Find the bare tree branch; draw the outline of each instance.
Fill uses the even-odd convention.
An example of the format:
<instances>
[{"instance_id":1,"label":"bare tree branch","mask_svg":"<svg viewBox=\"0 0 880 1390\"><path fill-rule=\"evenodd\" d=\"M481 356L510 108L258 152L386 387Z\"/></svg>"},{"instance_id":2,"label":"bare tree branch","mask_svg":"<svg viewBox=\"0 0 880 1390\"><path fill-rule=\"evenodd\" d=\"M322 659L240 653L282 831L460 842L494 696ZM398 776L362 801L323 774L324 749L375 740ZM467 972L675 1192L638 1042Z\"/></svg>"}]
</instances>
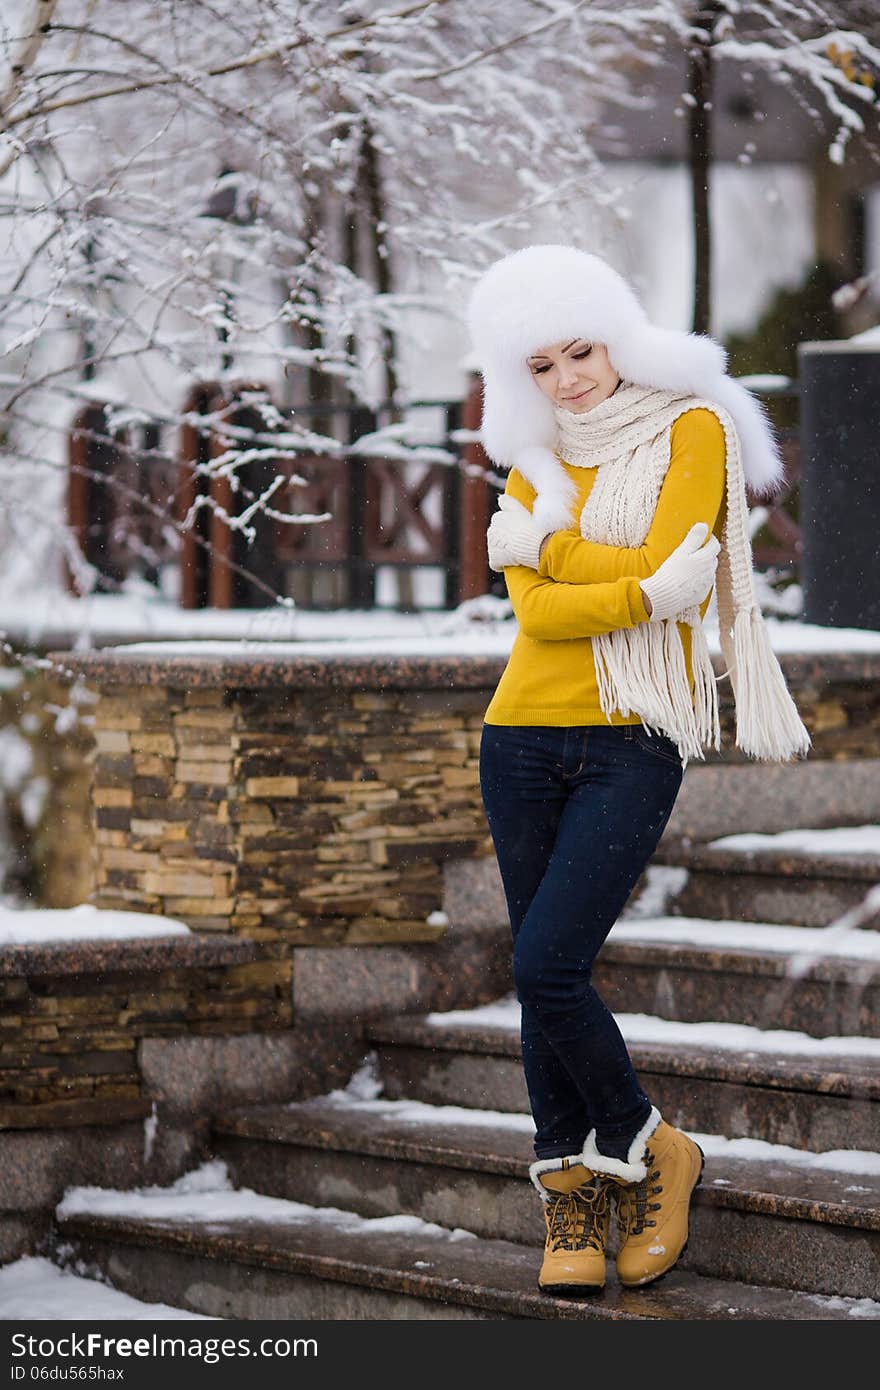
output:
<instances>
[{"instance_id":1,"label":"bare tree branch","mask_svg":"<svg viewBox=\"0 0 880 1390\"><path fill-rule=\"evenodd\" d=\"M450 0L420 0L416 3L398 11L384 11L379 14L324 33L310 32L290 40L198 71L197 79L215 78L242 71L279 58L311 43L328 43L338 39L349 39L356 34L378 27L392 20L405 20L423 11L447 4ZM192 72L179 71L140 79L134 82L97 90L72 97L37 103L27 110L5 117L4 124L10 129L29 120L60 110L95 103L112 97L142 94L148 90L192 82L197 76ZM41 4L55 4L58 0L37 0Z\"/></svg>"},{"instance_id":2,"label":"bare tree branch","mask_svg":"<svg viewBox=\"0 0 880 1390\"><path fill-rule=\"evenodd\" d=\"M5 89L0 95L0 126L8 126L7 114L17 98L27 73L35 61L50 25L59 0L33 0L31 18L24 28L24 36L17 41L12 53L8 80ZM15 160L16 153L14 144L0 160L0 179Z\"/></svg>"}]
</instances>

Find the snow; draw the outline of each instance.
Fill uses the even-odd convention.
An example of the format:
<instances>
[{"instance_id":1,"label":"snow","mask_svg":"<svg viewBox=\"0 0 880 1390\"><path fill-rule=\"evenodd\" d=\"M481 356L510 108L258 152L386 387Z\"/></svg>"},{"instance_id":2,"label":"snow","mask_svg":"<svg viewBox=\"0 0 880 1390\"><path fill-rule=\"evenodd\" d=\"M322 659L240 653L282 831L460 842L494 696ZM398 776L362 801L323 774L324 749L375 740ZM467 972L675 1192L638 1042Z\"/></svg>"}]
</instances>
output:
<instances>
[{"instance_id":1,"label":"snow","mask_svg":"<svg viewBox=\"0 0 880 1390\"><path fill-rule=\"evenodd\" d=\"M875 1319L880 1318L880 1303L867 1298L860 1299L846 1298L834 1296L812 1295L811 1300L827 1311L845 1311L849 1317L857 1319Z\"/></svg>"},{"instance_id":2,"label":"snow","mask_svg":"<svg viewBox=\"0 0 880 1390\"><path fill-rule=\"evenodd\" d=\"M796 387L797 383L794 379L784 375L769 373L752 373L736 377L740 384L753 391L762 392L782 391Z\"/></svg>"},{"instance_id":3,"label":"snow","mask_svg":"<svg viewBox=\"0 0 880 1390\"><path fill-rule=\"evenodd\" d=\"M651 945L659 942L698 946L702 948L752 950L769 954L824 959L829 957L880 962L880 931L834 933L831 929L684 917L647 917L621 919L613 929L609 940L640 943Z\"/></svg>"},{"instance_id":4,"label":"snow","mask_svg":"<svg viewBox=\"0 0 880 1390\"><path fill-rule=\"evenodd\" d=\"M641 893L626 907L625 916L627 920L648 918L655 919L663 916L668 905L683 891L690 873L685 867L648 864L645 873L645 883Z\"/></svg>"},{"instance_id":5,"label":"snow","mask_svg":"<svg viewBox=\"0 0 880 1390\"><path fill-rule=\"evenodd\" d=\"M468 1009L439 1012L429 1012L424 1019L426 1023L433 1026L453 1028L477 1028L488 1027L501 1028L519 1033L521 1013L519 1003L515 996L511 995L487 1004Z\"/></svg>"},{"instance_id":6,"label":"snow","mask_svg":"<svg viewBox=\"0 0 880 1390\"><path fill-rule=\"evenodd\" d=\"M183 610L160 595L146 596L134 585L135 592L77 598L65 593L46 593L0 600L0 635L38 645L48 633L54 641L60 636L79 651L129 638L123 649L153 655L259 655L294 643L297 655L311 655L310 643L324 655L363 652L367 643L377 654L458 652L507 656L516 633L509 601L489 595L466 601L456 609L401 613L390 609L317 611L301 610L281 605L265 609ZM765 619L772 647L778 653L880 652L880 631L856 628L833 628L770 616ZM707 621L705 628L710 651L720 654L717 628Z\"/></svg>"},{"instance_id":7,"label":"snow","mask_svg":"<svg viewBox=\"0 0 880 1390\"><path fill-rule=\"evenodd\" d=\"M426 637L382 637L316 642L239 642L217 641L189 642L145 642L120 645L114 649L127 655L153 659L214 657L230 660L246 655L256 660L269 659L336 658L418 656L435 658L465 655L505 658L509 655L515 633L505 627L497 632L484 630Z\"/></svg>"},{"instance_id":8,"label":"snow","mask_svg":"<svg viewBox=\"0 0 880 1390\"><path fill-rule=\"evenodd\" d=\"M822 829L794 829L771 834L750 832L730 835L709 842L709 848L727 849L744 852L767 850L781 850L801 854L880 855L880 824Z\"/></svg>"},{"instance_id":9,"label":"snow","mask_svg":"<svg viewBox=\"0 0 880 1390\"><path fill-rule=\"evenodd\" d=\"M880 1038L849 1036L817 1038L791 1030L764 1030L748 1025L719 1022L683 1023L642 1014L619 1013L614 1016L627 1043L706 1047L734 1051L741 1055L795 1056L806 1059L827 1057L880 1058ZM520 1036L520 1004L513 995L469 1010L428 1013L425 1020L431 1025L450 1028L500 1028Z\"/></svg>"},{"instance_id":10,"label":"snow","mask_svg":"<svg viewBox=\"0 0 880 1390\"><path fill-rule=\"evenodd\" d=\"M158 915L111 909L100 909L89 904L80 904L69 909L22 909L0 906L0 945L54 944L61 941L155 939L192 935L188 926L173 919Z\"/></svg>"},{"instance_id":11,"label":"snow","mask_svg":"<svg viewBox=\"0 0 880 1390\"><path fill-rule=\"evenodd\" d=\"M334 1091L329 1094L334 1098L357 1101L374 1099L381 1095L383 1087L379 1074L378 1063L378 1053L372 1049L365 1057L360 1067L355 1071L344 1089Z\"/></svg>"},{"instance_id":12,"label":"snow","mask_svg":"<svg viewBox=\"0 0 880 1390\"><path fill-rule=\"evenodd\" d=\"M391 1100L382 1098L376 1052L371 1050L345 1086L315 1099L317 1104L331 1103L339 1108L400 1123L425 1126L432 1131L448 1126L467 1126L514 1131L533 1136L535 1128L530 1114L448 1105L437 1105L410 1099ZM687 1131L708 1156L748 1159L752 1162L795 1163L806 1167L837 1172L880 1177L880 1154L862 1150L840 1150L816 1152L749 1138L730 1139L725 1136ZM298 1107L302 1102L293 1102L291 1106Z\"/></svg>"},{"instance_id":13,"label":"snow","mask_svg":"<svg viewBox=\"0 0 880 1390\"><path fill-rule=\"evenodd\" d=\"M880 1153L860 1150L833 1150L819 1153L751 1138L727 1138L723 1136L687 1131L708 1157L732 1158L758 1162L795 1164L808 1169L880 1178ZM727 1180L718 1180L719 1185L727 1185Z\"/></svg>"},{"instance_id":14,"label":"snow","mask_svg":"<svg viewBox=\"0 0 880 1390\"><path fill-rule=\"evenodd\" d=\"M476 1239L474 1233L458 1228L448 1229L414 1216L399 1214L376 1218L365 1218L355 1213L329 1206L315 1207L303 1203L265 1196L249 1188L233 1189L225 1162L211 1159L165 1188L154 1186L125 1191L88 1186L69 1188L56 1210L59 1217L82 1215L165 1221L181 1224L216 1226L233 1221L250 1220L289 1225L319 1222L342 1232L375 1234L388 1233L410 1235L416 1238L436 1237L451 1240Z\"/></svg>"},{"instance_id":15,"label":"snow","mask_svg":"<svg viewBox=\"0 0 880 1390\"><path fill-rule=\"evenodd\" d=\"M128 1321L143 1320L214 1320L201 1315L161 1304L144 1303L124 1293L71 1271L60 1269L45 1258L27 1256L0 1268L0 1320Z\"/></svg>"},{"instance_id":16,"label":"snow","mask_svg":"<svg viewBox=\"0 0 880 1390\"><path fill-rule=\"evenodd\" d=\"M880 350L880 324L854 335L849 339L849 343L859 345L860 347Z\"/></svg>"},{"instance_id":17,"label":"snow","mask_svg":"<svg viewBox=\"0 0 880 1390\"><path fill-rule=\"evenodd\" d=\"M428 637L454 629L484 631L511 614L510 602L488 594L461 604L458 609L404 613L389 609L314 611L279 605L264 609L182 609L155 592L149 596L136 587L134 592L76 598L68 594L41 593L0 602L0 631L33 643L39 642L43 634L69 631L71 643L79 633L78 649L106 640L158 638L164 642L218 640L236 645L243 642L366 640Z\"/></svg>"},{"instance_id":18,"label":"snow","mask_svg":"<svg viewBox=\"0 0 880 1390\"><path fill-rule=\"evenodd\" d=\"M449 1105L436 1105L412 1100L358 1099L344 1090L337 1090L320 1099L321 1103L331 1102L342 1109L399 1123L426 1126L432 1130L450 1126L469 1126L482 1128L511 1130L534 1136L535 1127L531 1116L523 1113L478 1109ZM708 1156L746 1159L753 1162L796 1164L808 1168L880 1178L880 1154L862 1150L837 1150L819 1153L751 1138L728 1138L724 1136L687 1131Z\"/></svg>"},{"instance_id":19,"label":"snow","mask_svg":"<svg viewBox=\"0 0 880 1390\"><path fill-rule=\"evenodd\" d=\"M531 1116L521 1113L479 1109L452 1105L440 1106L413 1100L358 1099L343 1090L336 1090L321 1098L322 1103L330 1102L340 1108L408 1124L438 1126L467 1126L511 1129L534 1136L535 1126Z\"/></svg>"},{"instance_id":20,"label":"snow","mask_svg":"<svg viewBox=\"0 0 880 1390\"><path fill-rule=\"evenodd\" d=\"M763 1030L752 1026L717 1022L683 1023L641 1014L616 1014L616 1019L627 1042L632 1043L710 1047L734 1051L742 1055L766 1054L771 1056L788 1055L812 1058L846 1055L852 1057L880 1059L880 1038L867 1038L859 1036L831 1036L819 1038L791 1030Z\"/></svg>"}]
</instances>

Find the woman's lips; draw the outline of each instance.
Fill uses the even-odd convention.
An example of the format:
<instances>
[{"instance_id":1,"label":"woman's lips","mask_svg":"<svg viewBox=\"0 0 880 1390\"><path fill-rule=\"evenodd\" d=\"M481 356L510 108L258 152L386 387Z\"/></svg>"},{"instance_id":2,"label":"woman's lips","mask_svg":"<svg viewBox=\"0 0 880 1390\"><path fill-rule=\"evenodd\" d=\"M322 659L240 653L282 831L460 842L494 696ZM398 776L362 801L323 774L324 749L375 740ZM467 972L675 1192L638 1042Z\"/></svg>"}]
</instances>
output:
<instances>
[{"instance_id":1,"label":"woman's lips","mask_svg":"<svg viewBox=\"0 0 880 1390\"><path fill-rule=\"evenodd\" d=\"M565 398L566 403L576 401L581 399L591 392L594 388L592 387L587 389L575 396L567 398Z\"/></svg>"}]
</instances>

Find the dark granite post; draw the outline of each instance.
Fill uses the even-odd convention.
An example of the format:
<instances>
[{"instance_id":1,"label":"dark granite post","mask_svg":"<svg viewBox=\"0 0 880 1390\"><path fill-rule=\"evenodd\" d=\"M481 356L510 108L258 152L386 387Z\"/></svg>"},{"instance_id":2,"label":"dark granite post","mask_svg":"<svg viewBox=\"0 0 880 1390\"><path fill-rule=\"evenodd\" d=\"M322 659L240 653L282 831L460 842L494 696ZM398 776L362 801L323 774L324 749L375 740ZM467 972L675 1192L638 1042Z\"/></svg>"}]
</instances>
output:
<instances>
[{"instance_id":1,"label":"dark granite post","mask_svg":"<svg viewBox=\"0 0 880 1390\"><path fill-rule=\"evenodd\" d=\"M880 420L880 350L858 340L801 344L800 351L802 469L801 483L802 567L805 618L809 622L839 627L880 628L880 573L878 569L877 521L880 492L877 469L878 427Z\"/></svg>"}]
</instances>

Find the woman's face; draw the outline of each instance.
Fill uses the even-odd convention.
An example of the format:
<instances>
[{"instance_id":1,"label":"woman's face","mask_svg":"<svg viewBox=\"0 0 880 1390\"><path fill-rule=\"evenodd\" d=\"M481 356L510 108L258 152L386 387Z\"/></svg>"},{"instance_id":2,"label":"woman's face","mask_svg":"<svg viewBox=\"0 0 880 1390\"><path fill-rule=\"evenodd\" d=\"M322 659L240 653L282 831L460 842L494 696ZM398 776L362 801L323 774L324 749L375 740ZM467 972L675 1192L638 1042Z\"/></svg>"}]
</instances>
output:
<instances>
[{"instance_id":1,"label":"woman's face","mask_svg":"<svg viewBox=\"0 0 880 1390\"><path fill-rule=\"evenodd\" d=\"M539 389L556 404L573 413L582 413L591 409L609 397L620 383L620 377L610 362L604 345L592 343L586 338L564 341L539 349L528 360L528 367Z\"/></svg>"}]
</instances>

